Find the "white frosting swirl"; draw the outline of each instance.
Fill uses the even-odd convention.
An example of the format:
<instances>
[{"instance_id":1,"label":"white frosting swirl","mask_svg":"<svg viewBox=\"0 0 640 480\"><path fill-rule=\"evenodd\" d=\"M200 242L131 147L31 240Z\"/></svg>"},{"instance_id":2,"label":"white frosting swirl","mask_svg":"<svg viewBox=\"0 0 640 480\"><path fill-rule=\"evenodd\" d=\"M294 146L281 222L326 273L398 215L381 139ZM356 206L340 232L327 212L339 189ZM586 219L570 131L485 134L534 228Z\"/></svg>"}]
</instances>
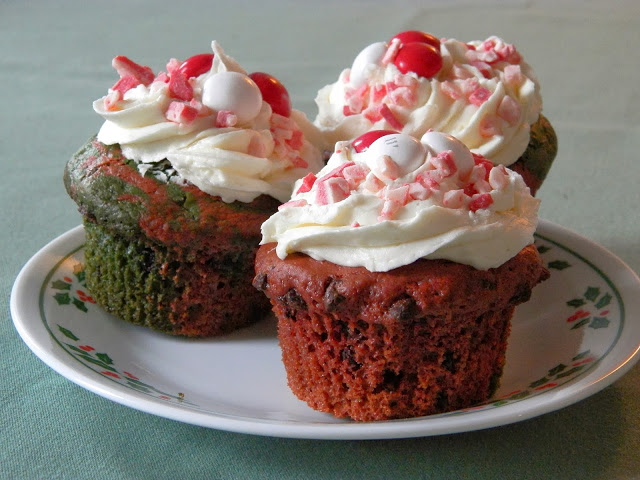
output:
<instances>
[{"instance_id":1,"label":"white frosting swirl","mask_svg":"<svg viewBox=\"0 0 640 480\"><path fill-rule=\"evenodd\" d=\"M532 243L537 221L538 200L532 197L521 176L503 166L494 166L480 156L474 157L460 142L445 134L428 132L421 142L405 134L388 135L378 139L366 150L358 154L348 142L339 142L326 167L319 172L317 180L312 174L298 182L292 199L262 225L263 243L277 242L276 252L280 259L294 252L304 253L317 260L326 260L343 266L362 266L371 271L387 271L411 263L420 258L445 259L483 269L498 267L514 256L525 246Z\"/></svg>"},{"instance_id":2,"label":"white frosting swirl","mask_svg":"<svg viewBox=\"0 0 640 480\"><path fill-rule=\"evenodd\" d=\"M356 58L352 67L342 71L337 82L323 87L315 98L319 111L315 123L324 133L328 146L343 140L350 140L372 129L395 129L419 138L429 129L447 133L459 139L474 152L484 156L495 164L511 165L520 157L529 143L531 125L536 122L542 107L539 84L533 71L513 46L494 36L484 41L462 42L452 39L442 40L440 51L444 65L433 78L428 79L409 72L403 75L393 63L380 58L380 43L369 45ZM402 127L395 126L380 114L380 108L384 103Z\"/></svg>"},{"instance_id":3,"label":"white frosting swirl","mask_svg":"<svg viewBox=\"0 0 640 480\"><path fill-rule=\"evenodd\" d=\"M211 43L214 55L211 70L187 81L193 92L191 100L181 100L172 93L167 78L172 75L168 65L169 75L161 73L150 84L140 84L120 95L111 88L108 95L94 102L93 108L106 120L98 134L98 140L106 144L119 144L125 157L138 162L142 173L152 163L167 159L181 178L195 185L202 190L227 202L239 201L250 202L263 193L283 202L290 198L293 182L311 171L318 171L323 165L320 151L307 140L305 133L315 128L295 110L290 117L273 114L270 105L263 100L258 89L245 72L232 58L225 55L221 47L215 41ZM180 110L184 107L193 115L189 118L180 118ZM179 65L172 59L174 70Z\"/></svg>"}]
</instances>

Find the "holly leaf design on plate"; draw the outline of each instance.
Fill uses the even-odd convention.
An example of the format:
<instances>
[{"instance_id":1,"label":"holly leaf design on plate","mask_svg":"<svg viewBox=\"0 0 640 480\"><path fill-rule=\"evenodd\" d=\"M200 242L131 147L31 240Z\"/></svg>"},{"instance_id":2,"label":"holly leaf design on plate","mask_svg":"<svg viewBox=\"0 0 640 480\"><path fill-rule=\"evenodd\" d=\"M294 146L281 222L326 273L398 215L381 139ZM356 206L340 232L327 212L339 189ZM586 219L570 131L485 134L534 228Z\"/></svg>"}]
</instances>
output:
<instances>
[{"instance_id":1,"label":"holly leaf design on plate","mask_svg":"<svg viewBox=\"0 0 640 480\"><path fill-rule=\"evenodd\" d=\"M567 268L571 266L572 265L567 262L562 260L556 260L548 263L548 268L549 268L557 270L562 270Z\"/></svg>"},{"instance_id":2,"label":"holly leaf design on plate","mask_svg":"<svg viewBox=\"0 0 640 480\"><path fill-rule=\"evenodd\" d=\"M585 305L587 303L582 299L578 298L565 302L568 303L566 304L575 308Z\"/></svg>"},{"instance_id":3,"label":"holly leaf design on plate","mask_svg":"<svg viewBox=\"0 0 640 480\"><path fill-rule=\"evenodd\" d=\"M108 370L112 372L117 372L117 370L100 360L94 358L89 355L85 354L78 354L78 358L79 357L90 363L97 365L106 370Z\"/></svg>"},{"instance_id":4,"label":"holly leaf design on plate","mask_svg":"<svg viewBox=\"0 0 640 480\"><path fill-rule=\"evenodd\" d=\"M541 245L537 247L538 252L541 254L543 254L547 252L552 249L550 247L543 245Z\"/></svg>"},{"instance_id":5,"label":"holly leaf design on plate","mask_svg":"<svg viewBox=\"0 0 640 480\"><path fill-rule=\"evenodd\" d=\"M553 376L558 374L563 371L567 368L566 365L562 364L560 364L555 367L549 370L548 374L549 376Z\"/></svg>"},{"instance_id":6,"label":"holly leaf design on plate","mask_svg":"<svg viewBox=\"0 0 640 480\"><path fill-rule=\"evenodd\" d=\"M599 301L595 304L596 308L600 309L610 304L612 299L612 296L608 293L607 293L601 297Z\"/></svg>"},{"instance_id":7,"label":"holly leaf design on plate","mask_svg":"<svg viewBox=\"0 0 640 480\"><path fill-rule=\"evenodd\" d=\"M65 293L60 292L56 294L53 297L59 305L67 305L71 303L71 298L69 294L65 292Z\"/></svg>"},{"instance_id":8,"label":"holly leaf design on plate","mask_svg":"<svg viewBox=\"0 0 640 480\"><path fill-rule=\"evenodd\" d=\"M51 283L51 287L54 289L59 290L70 290L71 286L72 285L62 280L59 279Z\"/></svg>"},{"instance_id":9,"label":"holly leaf design on plate","mask_svg":"<svg viewBox=\"0 0 640 480\"><path fill-rule=\"evenodd\" d=\"M546 377L544 377L540 379L531 383L529 386L531 388L535 388L544 385L549 382L549 379Z\"/></svg>"},{"instance_id":10,"label":"holly leaf design on plate","mask_svg":"<svg viewBox=\"0 0 640 480\"><path fill-rule=\"evenodd\" d=\"M589 326L589 328L597 329L609 327L610 322L607 318L603 317L594 317L592 321Z\"/></svg>"},{"instance_id":11,"label":"holly leaf design on plate","mask_svg":"<svg viewBox=\"0 0 640 480\"><path fill-rule=\"evenodd\" d=\"M78 271L74 271L75 276L79 283L84 284L86 274L85 273L84 269L82 269Z\"/></svg>"},{"instance_id":12,"label":"holly leaf design on plate","mask_svg":"<svg viewBox=\"0 0 640 480\"><path fill-rule=\"evenodd\" d=\"M581 320L574 325L572 326L571 330L577 329L583 326L588 323L591 319L591 317L588 317Z\"/></svg>"},{"instance_id":13,"label":"holly leaf design on plate","mask_svg":"<svg viewBox=\"0 0 640 480\"><path fill-rule=\"evenodd\" d=\"M107 353L98 353L97 352L96 357L106 364L110 365L114 363Z\"/></svg>"},{"instance_id":14,"label":"holly leaf design on plate","mask_svg":"<svg viewBox=\"0 0 640 480\"><path fill-rule=\"evenodd\" d=\"M87 306L86 308L85 302L79 299L74 297L72 301L72 302L76 308L77 308L85 313L89 312L88 311Z\"/></svg>"},{"instance_id":15,"label":"holly leaf design on plate","mask_svg":"<svg viewBox=\"0 0 640 480\"><path fill-rule=\"evenodd\" d=\"M68 338L72 340L77 341L80 339L74 335L71 331L59 325L58 324L58 328L60 332Z\"/></svg>"},{"instance_id":16,"label":"holly leaf design on plate","mask_svg":"<svg viewBox=\"0 0 640 480\"><path fill-rule=\"evenodd\" d=\"M585 298L590 301L593 302L597 299L600 294L600 289L596 287L588 287L588 288L584 295Z\"/></svg>"},{"instance_id":17,"label":"holly leaf design on plate","mask_svg":"<svg viewBox=\"0 0 640 480\"><path fill-rule=\"evenodd\" d=\"M589 349L580 353L571 359L574 361L580 360L586 357L590 354L590 350Z\"/></svg>"},{"instance_id":18,"label":"holly leaf design on plate","mask_svg":"<svg viewBox=\"0 0 640 480\"><path fill-rule=\"evenodd\" d=\"M575 373L576 373L584 368L583 366L577 366L565 372L561 373L557 375L557 379L563 378L574 374Z\"/></svg>"}]
</instances>

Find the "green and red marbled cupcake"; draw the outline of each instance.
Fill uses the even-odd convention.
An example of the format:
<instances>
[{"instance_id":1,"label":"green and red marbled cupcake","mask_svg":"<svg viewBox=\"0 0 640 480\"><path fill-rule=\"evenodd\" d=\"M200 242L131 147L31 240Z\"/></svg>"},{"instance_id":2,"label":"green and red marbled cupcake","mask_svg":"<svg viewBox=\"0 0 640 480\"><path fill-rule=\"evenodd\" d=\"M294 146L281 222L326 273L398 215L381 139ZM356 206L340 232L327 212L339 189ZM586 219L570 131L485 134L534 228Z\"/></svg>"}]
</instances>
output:
<instances>
[{"instance_id":1,"label":"green and red marbled cupcake","mask_svg":"<svg viewBox=\"0 0 640 480\"><path fill-rule=\"evenodd\" d=\"M251 287L254 257L260 238L260 225L290 196L293 182L311 171L318 171L322 165L320 152L306 140L304 130L313 129L299 111L292 110L285 87L265 73L248 74L213 41L213 54L199 54L182 62L172 59L159 75L125 57L116 57L112 63L121 77L106 96L94 102L94 109L106 119L98 135L90 140L67 162L63 183L83 217L87 237L85 255L88 289L102 307L124 320L167 333L194 337L219 335L258 320L268 308L268 302Z\"/></svg>"}]
</instances>

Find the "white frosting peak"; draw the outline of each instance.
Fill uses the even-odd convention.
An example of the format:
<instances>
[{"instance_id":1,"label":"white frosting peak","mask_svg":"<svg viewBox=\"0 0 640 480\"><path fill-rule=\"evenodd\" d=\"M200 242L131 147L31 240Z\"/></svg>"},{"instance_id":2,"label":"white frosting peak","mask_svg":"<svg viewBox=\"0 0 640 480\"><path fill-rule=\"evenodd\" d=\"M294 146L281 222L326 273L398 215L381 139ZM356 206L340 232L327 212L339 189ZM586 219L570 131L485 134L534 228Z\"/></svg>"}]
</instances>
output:
<instances>
[{"instance_id":1,"label":"white frosting peak","mask_svg":"<svg viewBox=\"0 0 640 480\"><path fill-rule=\"evenodd\" d=\"M430 129L450 134L459 139L474 152L484 156L495 164L510 165L520 157L529 143L531 125L537 121L542 105L538 82L533 71L513 46L496 37L491 37L486 40L466 43L451 39L442 40L440 46L442 67L432 78L425 78L411 71L403 74L392 61L400 48L397 42L388 43L378 42L364 48L356 57L351 68L344 69L336 82L319 89L316 99L319 111L314 123L324 132L327 144L332 146L338 141L350 140L370 130L391 129L419 138Z\"/></svg>"},{"instance_id":2,"label":"white frosting peak","mask_svg":"<svg viewBox=\"0 0 640 480\"><path fill-rule=\"evenodd\" d=\"M362 266L371 271L386 271L411 263L420 258L450 260L482 269L498 267L514 256L525 246L533 242L539 200L533 198L520 175L502 166L494 166L481 156L472 156L462 143L447 134L431 132L420 142L404 133L381 136L366 149L355 150L349 142L339 142L327 165L316 175L310 175L297 182L294 197L262 225L263 243L277 242L276 252L281 259L294 252L302 252L318 260L325 260L345 266Z\"/></svg>"},{"instance_id":3,"label":"white frosting peak","mask_svg":"<svg viewBox=\"0 0 640 480\"><path fill-rule=\"evenodd\" d=\"M320 151L307 140L307 133L313 134L314 127L296 110L288 118L274 113L263 97L258 86L232 58L226 55L215 40L212 44L213 57L211 67L188 79L183 73L184 64L172 59L167 66L167 73L162 72L149 81L139 73L146 69L123 57L116 57L121 78L106 96L94 101L94 110L106 120L98 134L98 140L106 144L120 144L124 156L137 162L142 173L151 165L166 158L182 181L190 182L202 190L227 202L239 201L250 202L263 193L284 202L289 199L294 181L309 172L319 170L323 165Z\"/></svg>"}]
</instances>

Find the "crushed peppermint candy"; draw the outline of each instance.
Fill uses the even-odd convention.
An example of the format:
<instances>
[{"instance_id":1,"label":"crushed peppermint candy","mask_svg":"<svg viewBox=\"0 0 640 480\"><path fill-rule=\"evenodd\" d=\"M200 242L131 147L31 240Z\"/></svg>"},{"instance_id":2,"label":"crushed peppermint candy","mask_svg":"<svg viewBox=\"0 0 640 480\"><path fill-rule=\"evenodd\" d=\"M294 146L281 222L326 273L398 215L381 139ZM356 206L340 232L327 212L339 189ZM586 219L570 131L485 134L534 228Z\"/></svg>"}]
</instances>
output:
<instances>
[{"instance_id":1,"label":"crushed peppermint candy","mask_svg":"<svg viewBox=\"0 0 640 480\"><path fill-rule=\"evenodd\" d=\"M509 183L509 173L503 165L496 166L480 155L471 153L456 138L437 132L428 132L424 144L407 135L390 132L380 133L374 131L364 134L374 140L366 148L362 148L367 139L355 139L347 149L342 143L336 147L336 155L341 155L348 160L317 177L313 174L309 174L301 180L292 200L284 205L280 209L303 207L309 205L328 205L341 202L356 194L373 195L382 200L378 218L379 222L397 219L404 207L412 202L428 201L443 208L467 210L472 214L490 208L494 203L492 191L506 188ZM466 166L466 161L456 157L462 151L473 161L473 166ZM443 149L451 145L454 149Z\"/></svg>"},{"instance_id":2,"label":"crushed peppermint candy","mask_svg":"<svg viewBox=\"0 0 640 480\"><path fill-rule=\"evenodd\" d=\"M166 121L187 127L200 118L210 118L210 123L203 128L240 128L258 114L264 101L272 107L272 113L269 119L271 133L273 138L275 155L289 163L291 168L309 168L301 152L305 145L304 133L290 117L291 109L289 95L285 87L274 77L266 73L258 72L249 75L226 71L211 74L201 87L196 84L198 77L210 73L213 63L214 53L194 55L182 62L172 57L166 65L166 70L155 74L151 68L137 63L125 56L116 56L111 63L120 77L103 99L104 109L108 112L116 112L128 106L127 92L142 85L151 89L166 88L166 93L170 100L163 113ZM248 146L246 154L261 157L270 154L264 142L254 136ZM160 173L166 166L163 162L152 167L140 166L141 173L156 172L154 176L159 179L170 178L175 172ZM228 89L229 93L207 90L208 80L216 78L215 88Z\"/></svg>"},{"instance_id":3,"label":"crushed peppermint candy","mask_svg":"<svg viewBox=\"0 0 640 480\"><path fill-rule=\"evenodd\" d=\"M515 47L494 36L486 40L466 43L451 39L439 39L425 32L408 31L399 33L385 42L377 42L367 46L357 55L351 67L344 70L337 82L321 89L316 100L320 109L315 123L332 134L332 140L346 140L370 130L391 129L412 135L418 138L430 128L460 135L460 139L476 151L482 151L496 163L510 164L521 155L520 146L522 142L512 141L521 135L522 128L529 128L538 116L541 103L535 77ZM535 88L521 88L527 82Z\"/></svg>"}]
</instances>

